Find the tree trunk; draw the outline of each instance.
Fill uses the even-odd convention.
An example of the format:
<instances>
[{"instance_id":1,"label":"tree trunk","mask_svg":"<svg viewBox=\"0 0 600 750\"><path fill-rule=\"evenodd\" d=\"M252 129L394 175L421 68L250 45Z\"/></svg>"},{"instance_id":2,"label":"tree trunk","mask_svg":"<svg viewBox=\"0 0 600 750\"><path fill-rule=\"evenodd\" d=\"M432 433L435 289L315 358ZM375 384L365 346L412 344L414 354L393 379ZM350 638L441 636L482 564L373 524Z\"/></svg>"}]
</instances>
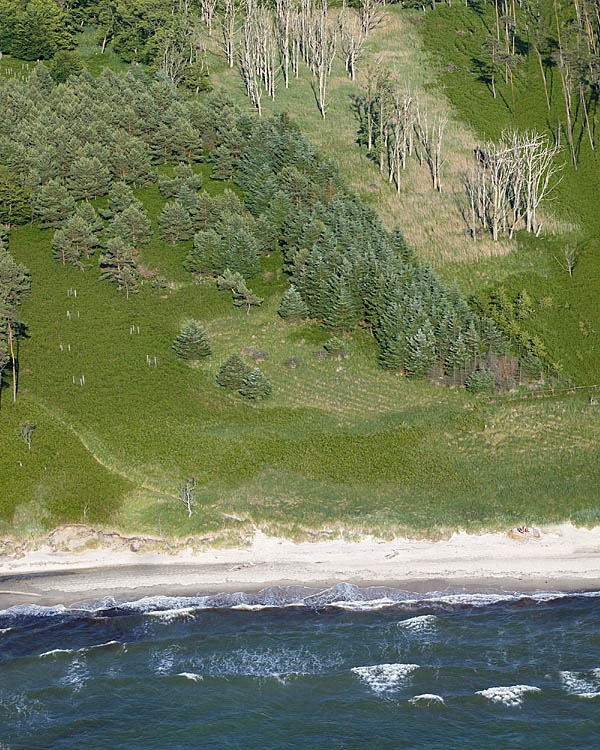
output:
<instances>
[{"instance_id":1,"label":"tree trunk","mask_svg":"<svg viewBox=\"0 0 600 750\"><path fill-rule=\"evenodd\" d=\"M10 321L8 321L8 331L9 345L11 360L12 368L13 390L13 403L16 403L17 391L16 366L15 356L14 352L13 341L12 326Z\"/></svg>"}]
</instances>

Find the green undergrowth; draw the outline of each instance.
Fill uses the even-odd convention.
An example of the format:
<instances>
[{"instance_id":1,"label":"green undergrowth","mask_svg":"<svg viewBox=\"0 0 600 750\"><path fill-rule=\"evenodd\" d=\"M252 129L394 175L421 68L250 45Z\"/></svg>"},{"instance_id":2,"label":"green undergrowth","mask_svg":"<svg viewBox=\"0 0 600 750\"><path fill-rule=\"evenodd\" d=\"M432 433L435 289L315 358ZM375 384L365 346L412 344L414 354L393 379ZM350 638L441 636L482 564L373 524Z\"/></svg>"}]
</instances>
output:
<instances>
[{"instance_id":1,"label":"green undergrowth","mask_svg":"<svg viewBox=\"0 0 600 750\"><path fill-rule=\"evenodd\" d=\"M99 277L96 267L83 272L53 261L50 246L52 232L25 225L11 232L10 252L32 270L32 295L22 306L29 337L21 342L20 401L13 407L8 387L3 389L0 430L3 481L0 508L5 530L12 519L17 533L27 533L66 519L110 523L124 530L176 536L250 530L255 523L272 532L301 536L309 529L327 527L388 535L405 531L432 534L451 528L506 527L523 521L550 522L570 517L583 523L596 522L598 411L581 396L508 403L401 377L378 368L373 340L365 330L344 337L350 358L321 360L314 355L330 335L313 323L286 323L275 313L287 285L277 253L261 259L262 271L250 284L266 302L249 314L209 280L196 283L180 268L187 244L170 245L156 239L141 249L141 262L149 269L159 268L171 285L158 293L147 280L129 301ZM258 406L220 388L214 379L221 362L244 346L264 350L269 356L259 365L274 385L272 397ZM171 346L182 321L193 316L205 326L214 354L193 367L174 356ZM177 498L180 486L191 475L198 479L197 505L190 521ZM156 186L136 191L154 224L164 202ZM36 425L30 452L14 430L26 421ZM226 185L205 180L208 191L223 190ZM293 356L300 362L294 370L283 363Z\"/></svg>"},{"instance_id":2,"label":"green undergrowth","mask_svg":"<svg viewBox=\"0 0 600 750\"><path fill-rule=\"evenodd\" d=\"M542 232L539 239L521 232L516 250L506 256L477 262L447 265L440 272L447 278L458 278L464 291L494 290L500 286L515 294L526 288L535 302L535 314L527 326L531 333L541 335L550 353L550 359L561 364L563 375L578 383L595 384L599 382L600 340L600 306L597 299L600 286L600 213L598 209L600 175L596 153L591 151L580 112L574 130L578 153L578 167L574 169L567 149L563 148L559 157L564 164L559 183L552 196L550 210L568 231ZM438 71L436 86L441 88L463 120L474 128L480 139L498 139L505 127L549 133L556 131L557 122L564 119L564 103L559 75L554 67L546 68L552 110L547 109L537 58L533 54L517 68L514 79L514 97L500 70L497 82L498 97L494 100L488 83L480 74L477 62L482 56L482 45L495 28L493 6L464 7L439 5L436 10L414 17L414 21L420 29L425 46ZM578 260L572 279L560 264L566 247L578 248ZM597 103L591 102L590 117L595 119Z\"/></svg>"}]
</instances>

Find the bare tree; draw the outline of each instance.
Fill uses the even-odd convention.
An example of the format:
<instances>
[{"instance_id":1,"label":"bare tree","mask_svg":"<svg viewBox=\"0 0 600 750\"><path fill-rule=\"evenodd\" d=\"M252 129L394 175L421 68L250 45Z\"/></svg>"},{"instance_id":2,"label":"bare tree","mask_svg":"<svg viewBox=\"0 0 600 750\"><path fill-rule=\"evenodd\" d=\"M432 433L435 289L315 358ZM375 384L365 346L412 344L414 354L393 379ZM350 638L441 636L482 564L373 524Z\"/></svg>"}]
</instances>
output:
<instances>
[{"instance_id":1,"label":"bare tree","mask_svg":"<svg viewBox=\"0 0 600 750\"><path fill-rule=\"evenodd\" d=\"M179 501L186 507L188 514L188 518L191 518L192 514L192 509L195 504L195 491L197 484L196 479L193 477L187 479L184 485L180 488L179 497Z\"/></svg>"},{"instance_id":2,"label":"bare tree","mask_svg":"<svg viewBox=\"0 0 600 750\"><path fill-rule=\"evenodd\" d=\"M326 116L326 104L327 84L331 71L332 64L336 54L337 38L336 29L329 25L327 0L322 0L322 4L316 13L315 22L310 31L309 39L311 68L318 82L318 106L324 120Z\"/></svg>"},{"instance_id":3,"label":"bare tree","mask_svg":"<svg viewBox=\"0 0 600 750\"><path fill-rule=\"evenodd\" d=\"M223 11L219 19L219 24L221 32L221 41L220 45L226 56L227 61L230 68L234 68L235 56L235 48L236 38L239 31L238 18L238 14L240 7L240 0L223 0Z\"/></svg>"},{"instance_id":4,"label":"bare tree","mask_svg":"<svg viewBox=\"0 0 600 750\"><path fill-rule=\"evenodd\" d=\"M350 12L344 1L341 12L339 13L337 21L337 29L340 41L340 46L344 61L346 70L353 81L355 80L356 72L356 64L362 53L365 37L363 27L359 20L354 12Z\"/></svg>"},{"instance_id":5,"label":"bare tree","mask_svg":"<svg viewBox=\"0 0 600 750\"><path fill-rule=\"evenodd\" d=\"M464 177L464 183L471 212L469 221L471 234L475 239L477 222L490 231L493 240L497 241L501 232L508 232L510 238L520 225L529 232L539 235L542 226L537 217L539 206L547 198L557 182L554 178L563 165L555 160L560 147L551 145L547 136L532 132L505 131L499 143L489 142L475 149L476 164L470 175Z\"/></svg>"},{"instance_id":6,"label":"bare tree","mask_svg":"<svg viewBox=\"0 0 600 750\"><path fill-rule=\"evenodd\" d=\"M24 423L19 426L17 432L18 436L24 441L30 451L31 448L32 434L35 429L35 425L28 423Z\"/></svg>"},{"instance_id":7,"label":"bare tree","mask_svg":"<svg viewBox=\"0 0 600 750\"><path fill-rule=\"evenodd\" d=\"M571 247L563 249L563 254L562 258L555 257L560 267L567 271L570 277L572 277L574 269L577 263L578 257L578 253L577 248Z\"/></svg>"},{"instance_id":8,"label":"bare tree","mask_svg":"<svg viewBox=\"0 0 600 750\"><path fill-rule=\"evenodd\" d=\"M201 17L208 29L209 35L212 35L213 22L218 1L219 0L199 0L200 12Z\"/></svg>"},{"instance_id":9,"label":"bare tree","mask_svg":"<svg viewBox=\"0 0 600 750\"><path fill-rule=\"evenodd\" d=\"M277 37L281 58L281 66L284 79L285 87L289 88L289 72L292 61L293 54L291 38L294 27L294 7L293 0L275 0L275 13Z\"/></svg>"},{"instance_id":10,"label":"bare tree","mask_svg":"<svg viewBox=\"0 0 600 750\"><path fill-rule=\"evenodd\" d=\"M416 109L415 128L418 139L422 146L425 158L430 170L434 189L441 192L442 188L441 183L441 168L445 160L442 153L442 147L444 132L448 121L446 117L442 115L435 117L430 129L427 110L423 110L417 105Z\"/></svg>"},{"instance_id":11,"label":"bare tree","mask_svg":"<svg viewBox=\"0 0 600 750\"><path fill-rule=\"evenodd\" d=\"M359 13L362 30L365 36L366 36L382 22L384 15L385 0L361 0L360 4Z\"/></svg>"}]
</instances>

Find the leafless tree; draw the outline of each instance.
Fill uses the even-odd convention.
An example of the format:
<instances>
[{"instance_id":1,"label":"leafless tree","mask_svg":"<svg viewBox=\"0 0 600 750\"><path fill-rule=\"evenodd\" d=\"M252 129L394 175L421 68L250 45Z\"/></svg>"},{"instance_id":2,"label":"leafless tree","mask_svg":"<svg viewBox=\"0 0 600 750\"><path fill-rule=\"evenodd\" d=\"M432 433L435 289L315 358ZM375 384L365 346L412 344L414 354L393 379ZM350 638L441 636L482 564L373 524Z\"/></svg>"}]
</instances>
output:
<instances>
[{"instance_id":1,"label":"leafless tree","mask_svg":"<svg viewBox=\"0 0 600 750\"><path fill-rule=\"evenodd\" d=\"M200 12L201 17L208 29L209 35L212 35L213 22L218 2L218 0L199 0Z\"/></svg>"},{"instance_id":2,"label":"leafless tree","mask_svg":"<svg viewBox=\"0 0 600 750\"><path fill-rule=\"evenodd\" d=\"M560 267L567 271L570 277L574 276L572 275L578 259L578 251L575 247L564 248L562 258L554 256Z\"/></svg>"},{"instance_id":3,"label":"leafless tree","mask_svg":"<svg viewBox=\"0 0 600 750\"><path fill-rule=\"evenodd\" d=\"M188 518L191 518L192 514L192 509L195 504L195 491L197 484L196 479L193 477L187 479L184 485L180 489L179 496L179 500L185 507L188 513Z\"/></svg>"},{"instance_id":4,"label":"leafless tree","mask_svg":"<svg viewBox=\"0 0 600 750\"><path fill-rule=\"evenodd\" d=\"M35 429L35 425L28 423L24 423L19 426L17 432L18 436L24 441L30 451L31 448L32 434Z\"/></svg>"},{"instance_id":5,"label":"leafless tree","mask_svg":"<svg viewBox=\"0 0 600 750\"><path fill-rule=\"evenodd\" d=\"M448 121L446 117L441 115L435 117L430 128L428 120L428 113L426 109L422 109L417 105L416 109L415 126L415 131L422 147L425 158L430 170L434 189L440 191L442 190L441 179L441 168L445 160L442 151L443 138L446 125Z\"/></svg>"},{"instance_id":6,"label":"leafless tree","mask_svg":"<svg viewBox=\"0 0 600 750\"><path fill-rule=\"evenodd\" d=\"M327 110L326 105L327 84L331 71L332 64L336 54L337 40L336 29L329 24L327 0L323 0L315 15L315 22L311 29L309 38L310 52L310 66L317 80L318 104L321 115L325 119Z\"/></svg>"},{"instance_id":7,"label":"leafless tree","mask_svg":"<svg viewBox=\"0 0 600 750\"><path fill-rule=\"evenodd\" d=\"M346 70L353 81L356 75L356 64L362 53L365 37L363 27L359 20L354 12L349 10L344 2L342 9L338 16L337 23L337 29L340 42L340 47L344 60Z\"/></svg>"},{"instance_id":8,"label":"leafless tree","mask_svg":"<svg viewBox=\"0 0 600 750\"><path fill-rule=\"evenodd\" d=\"M275 17L276 21L277 37L281 58L281 67L284 79L285 87L289 88L289 72L293 57L292 40L294 25L294 5L293 0L275 0Z\"/></svg>"},{"instance_id":9,"label":"leafless tree","mask_svg":"<svg viewBox=\"0 0 600 750\"><path fill-rule=\"evenodd\" d=\"M471 173L463 179L470 208L470 229L472 236L476 236L475 223L479 223L490 232L494 241L498 240L500 232L507 232L511 238L520 225L529 232L539 235L542 223L538 220L538 210L541 203L548 198L550 193L557 183L555 176L563 166L555 160L560 147L551 145L547 136L532 132L505 131L499 143L489 142L475 149L476 163Z\"/></svg>"},{"instance_id":10,"label":"leafless tree","mask_svg":"<svg viewBox=\"0 0 600 750\"><path fill-rule=\"evenodd\" d=\"M220 45L225 54L229 67L233 69L235 61L235 49L236 39L239 31L238 16L240 8L240 0L223 0L223 9L222 13L219 17L219 24L221 32L221 40Z\"/></svg>"},{"instance_id":11,"label":"leafless tree","mask_svg":"<svg viewBox=\"0 0 600 750\"><path fill-rule=\"evenodd\" d=\"M382 22L384 15L385 0L361 0L360 4L359 13L362 30L365 36L366 36Z\"/></svg>"}]
</instances>

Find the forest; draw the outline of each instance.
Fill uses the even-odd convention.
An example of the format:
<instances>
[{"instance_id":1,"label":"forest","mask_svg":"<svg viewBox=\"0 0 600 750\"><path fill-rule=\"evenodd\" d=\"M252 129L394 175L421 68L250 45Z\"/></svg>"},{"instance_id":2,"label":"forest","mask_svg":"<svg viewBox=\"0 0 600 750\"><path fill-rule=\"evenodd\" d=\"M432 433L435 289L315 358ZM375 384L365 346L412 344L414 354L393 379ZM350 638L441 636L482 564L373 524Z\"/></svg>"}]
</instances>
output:
<instances>
[{"instance_id":1,"label":"forest","mask_svg":"<svg viewBox=\"0 0 600 750\"><path fill-rule=\"evenodd\" d=\"M580 471L594 453L594 374L597 370L597 249L592 217L572 197L574 180L589 195L594 179L600 21L592 0L570 6L537 2L387 7L378 0L363 0L350 6L304 1L96 2L57 5L51 0L13 0L0 11L0 222L0 413L3 436L0 460L11 478L0 501L0 517L26 534L65 519L107 522L158 533L236 533L256 520L295 533L339 522L361 530L509 524L523 515L523 496L536 486L535 510L546 518L590 517L593 473ZM417 29L432 76L430 85L380 61L387 28ZM445 242L465 260L446 262L420 244L412 224L421 210L438 216L431 247ZM520 122L519 104L526 90L540 103L541 117ZM536 443L536 423L558 424L548 447ZM523 412L513 439L504 437L516 397ZM342 117L350 137L339 148L326 149ZM451 104L472 130L463 144ZM493 495L494 477L508 473L504 493ZM575 448L575 423L584 427L583 447ZM428 92L443 74L445 94ZM475 455L483 468L479 477L470 468ZM573 481L585 485L574 500Z\"/></svg>"}]
</instances>

